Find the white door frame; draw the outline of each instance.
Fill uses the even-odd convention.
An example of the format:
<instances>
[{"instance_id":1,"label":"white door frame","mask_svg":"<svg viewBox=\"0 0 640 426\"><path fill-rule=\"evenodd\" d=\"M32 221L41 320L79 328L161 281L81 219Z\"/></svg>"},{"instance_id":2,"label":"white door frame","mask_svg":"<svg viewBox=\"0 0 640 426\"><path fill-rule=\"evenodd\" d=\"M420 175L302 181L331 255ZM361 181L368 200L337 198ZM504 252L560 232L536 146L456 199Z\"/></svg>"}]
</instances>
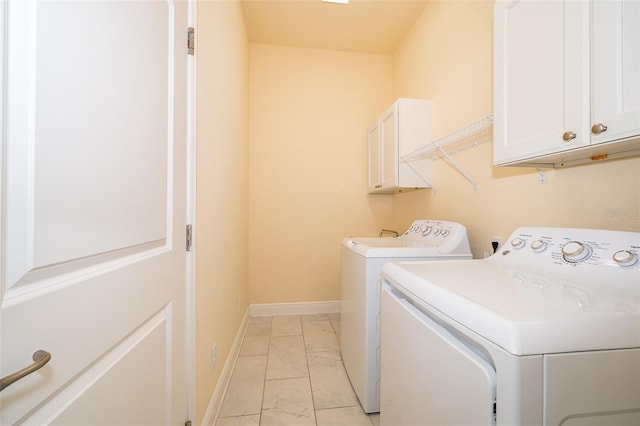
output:
<instances>
[{"instance_id":1,"label":"white door frame","mask_svg":"<svg viewBox=\"0 0 640 426\"><path fill-rule=\"evenodd\" d=\"M188 75L187 136L187 210L186 215L188 223L192 225L192 250L187 254L186 301L186 321L187 329L185 334L186 354L185 358L187 363L185 367L187 383L187 406L188 416L192 421L196 421L196 295L196 253L197 249L196 238L197 233L196 222L196 168L197 160L196 143L197 67L197 46L198 38L195 36L195 55L189 57L188 64ZM189 4L188 11L188 18L189 26L197 30L197 0L188 0Z\"/></svg>"}]
</instances>

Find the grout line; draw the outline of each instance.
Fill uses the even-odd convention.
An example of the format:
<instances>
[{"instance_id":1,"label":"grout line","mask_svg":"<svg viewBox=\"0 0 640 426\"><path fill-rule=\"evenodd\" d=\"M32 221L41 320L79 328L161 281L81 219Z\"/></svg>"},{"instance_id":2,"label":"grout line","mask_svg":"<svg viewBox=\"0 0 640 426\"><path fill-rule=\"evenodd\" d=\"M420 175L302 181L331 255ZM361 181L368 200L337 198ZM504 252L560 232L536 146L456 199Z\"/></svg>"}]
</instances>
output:
<instances>
[{"instance_id":1,"label":"grout line","mask_svg":"<svg viewBox=\"0 0 640 426\"><path fill-rule=\"evenodd\" d=\"M271 340L273 328L273 315L269 322L270 322L269 333L268 332L269 337L267 347L267 358L264 372L263 381L262 393L262 397L259 414L259 419L258 424L261 425L262 421L262 415L264 407L264 400L265 396L266 382L267 372L269 364L269 357L271 345Z\"/></svg>"},{"instance_id":2,"label":"grout line","mask_svg":"<svg viewBox=\"0 0 640 426\"><path fill-rule=\"evenodd\" d=\"M307 366L307 370L309 382L309 388L311 396L312 409L314 422L316 426L317 426L317 420L315 402L313 392L313 388L310 368L309 363L309 358L306 344L306 340L304 330L301 318L300 324L302 332L303 344L305 356L305 362Z\"/></svg>"}]
</instances>

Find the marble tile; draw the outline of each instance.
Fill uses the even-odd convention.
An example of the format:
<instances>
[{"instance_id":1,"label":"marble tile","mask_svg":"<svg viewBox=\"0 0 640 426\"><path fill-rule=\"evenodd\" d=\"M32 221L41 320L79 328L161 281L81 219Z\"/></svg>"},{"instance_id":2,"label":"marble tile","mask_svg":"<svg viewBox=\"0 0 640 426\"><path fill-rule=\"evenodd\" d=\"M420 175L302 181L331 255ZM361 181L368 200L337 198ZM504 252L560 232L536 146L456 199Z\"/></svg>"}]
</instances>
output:
<instances>
[{"instance_id":1,"label":"marble tile","mask_svg":"<svg viewBox=\"0 0 640 426\"><path fill-rule=\"evenodd\" d=\"M315 426L316 424L310 386L308 378L293 378L295 379L269 380L265 382L264 398L261 419L261 426L284 426L288 425L295 426Z\"/></svg>"},{"instance_id":2,"label":"marble tile","mask_svg":"<svg viewBox=\"0 0 640 426\"><path fill-rule=\"evenodd\" d=\"M302 324L306 348L307 352L331 351L335 351L339 350L339 343L329 320L328 320L302 322Z\"/></svg>"},{"instance_id":3,"label":"marble tile","mask_svg":"<svg viewBox=\"0 0 640 426\"><path fill-rule=\"evenodd\" d=\"M340 335L340 313L332 313L328 315L332 326L336 334Z\"/></svg>"},{"instance_id":4,"label":"marble tile","mask_svg":"<svg viewBox=\"0 0 640 426\"><path fill-rule=\"evenodd\" d=\"M252 415L248 416L242 416L219 418L216 422L216 426L259 426L260 422L260 415Z\"/></svg>"},{"instance_id":5,"label":"marble tile","mask_svg":"<svg viewBox=\"0 0 640 426\"><path fill-rule=\"evenodd\" d=\"M258 334L254 335L245 335L239 355L240 356L263 355L267 355L269 348L269 344L270 338L269 334Z\"/></svg>"},{"instance_id":6,"label":"marble tile","mask_svg":"<svg viewBox=\"0 0 640 426\"><path fill-rule=\"evenodd\" d=\"M219 417L227 417L254 414L259 414L261 409L266 368L267 360L266 354L259 356L246 356L238 357L220 410Z\"/></svg>"},{"instance_id":7,"label":"marble tile","mask_svg":"<svg viewBox=\"0 0 640 426\"><path fill-rule=\"evenodd\" d=\"M359 405L355 407L345 407L328 409L316 410L317 426L372 426L372 423L369 417L362 410Z\"/></svg>"},{"instance_id":8,"label":"marble tile","mask_svg":"<svg viewBox=\"0 0 640 426\"><path fill-rule=\"evenodd\" d=\"M245 335L246 336L262 335L266 334L266 335L270 334L272 326L272 317L253 317L249 319L249 321Z\"/></svg>"},{"instance_id":9,"label":"marble tile","mask_svg":"<svg viewBox=\"0 0 640 426\"><path fill-rule=\"evenodd\" d=\"M274 316L272 322L271 336L277 336L302 335L302 331L300 317L296 315L292 315L290 316Z\"/></svg>"},{"instance_id":10,"label":"marble tile","mask_svg":"<svg viewBox=\"0 0 640 426\"><path fill-rule=\"evenodd\" d=\"M316 314L308 314L300 315L300 318L302 322L306 321L310 321L323 320L329 319L329 314L323 313L318 313Z\"/></svg>"},{"instance_id":11,"label":"marble tile","mask_svg":"<svg viewBox=\"0 0 640 426\"><path fill-rule=\"evenodd\" d=\"M331 352L316 352L307 354L308 358L312 390L315 407L317 409L334 408L339 407L360 406L351 385L343 365L339 350Z\"/></svg>"},{"instance_id":12,"label":"marble tile","mask_svg":"<svg viewBox=\"0 0 640 426\"><path fill-rule=\"evenodd\" d=\"M304 342L302 336L273 336L270 341L269 348L266 377L267 380L274 379L280 379L300 377L308 377L308 372L307 361Z\"/></svg>"}]
</instances>

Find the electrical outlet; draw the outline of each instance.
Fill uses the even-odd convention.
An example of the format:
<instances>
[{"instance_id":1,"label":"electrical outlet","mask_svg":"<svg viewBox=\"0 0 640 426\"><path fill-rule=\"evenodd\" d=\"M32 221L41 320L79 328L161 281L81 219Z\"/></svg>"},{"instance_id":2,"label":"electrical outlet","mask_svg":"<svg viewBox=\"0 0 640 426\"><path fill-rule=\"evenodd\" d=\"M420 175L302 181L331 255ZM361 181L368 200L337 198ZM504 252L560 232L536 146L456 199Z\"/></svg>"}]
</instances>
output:
<instances>
[{"instance_id":1,"label":"electrical outlet","mask_svg":"<svg viewBox=\"0 0 640 426\"><path fill-rule=\"evenodd\" d=\"M216 366L217 358L217 344L214 343L214 344L211 349L211 369L214 370Z\"/></svg>"},{"instance_id":2,"label":"electrical outlet","mask_svg":"<svg viewBox=\"0 0 640 426\"><path fill-rule=\"evenodd\" d=\"M494 249L494 253L502 246L503 242L503 238L499 236L493 236L491 240L493 251ZM497 243L497 247L496 245Z\"/></svg>"}]
</instances>

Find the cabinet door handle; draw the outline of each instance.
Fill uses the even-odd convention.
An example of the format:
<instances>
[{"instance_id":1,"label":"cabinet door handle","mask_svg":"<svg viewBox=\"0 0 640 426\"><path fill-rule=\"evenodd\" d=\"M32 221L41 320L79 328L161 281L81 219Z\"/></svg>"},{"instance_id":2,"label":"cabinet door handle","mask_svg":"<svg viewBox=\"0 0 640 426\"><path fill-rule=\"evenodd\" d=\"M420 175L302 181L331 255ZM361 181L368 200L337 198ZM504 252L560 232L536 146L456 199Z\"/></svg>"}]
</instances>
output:
<instances>
[{"instance_id":1,"label":"cabinet door handle","mask_svg":"<svg viewBox=\"0 0 640 426\"><path fill-rule=\"evenodd\" d=\"M576 138L576 133L575 133L571 131L567 131L563 133L563 139L564 141L568 141L572 140Z\"/></svg>"},{"instance_id":2,"label":"cabinet door handle","mask_svg":"<svg viewBox=\"0 0 640 426\"><path fill-rule=\"evenodd\" d=\"M607 126L601 123L597 123L592 126L591 131L592 133L597 135L602 133L606 131L607 130Z\"/></svg>"},{"instance_id":3,"label":"cabinet door handle","mask_svg":"<svg viewBox=\"0 0 640 426\"><path fill-rule=\"evenodd\" d=\"M27 367L21 370L0 379L0 391L19 380L43 367L44 365L48 363L51 358L51 354L49 352L42 350L38 350L33 353L32 360L33 358L34 363Z\"/></svg>"}]
</instances>

